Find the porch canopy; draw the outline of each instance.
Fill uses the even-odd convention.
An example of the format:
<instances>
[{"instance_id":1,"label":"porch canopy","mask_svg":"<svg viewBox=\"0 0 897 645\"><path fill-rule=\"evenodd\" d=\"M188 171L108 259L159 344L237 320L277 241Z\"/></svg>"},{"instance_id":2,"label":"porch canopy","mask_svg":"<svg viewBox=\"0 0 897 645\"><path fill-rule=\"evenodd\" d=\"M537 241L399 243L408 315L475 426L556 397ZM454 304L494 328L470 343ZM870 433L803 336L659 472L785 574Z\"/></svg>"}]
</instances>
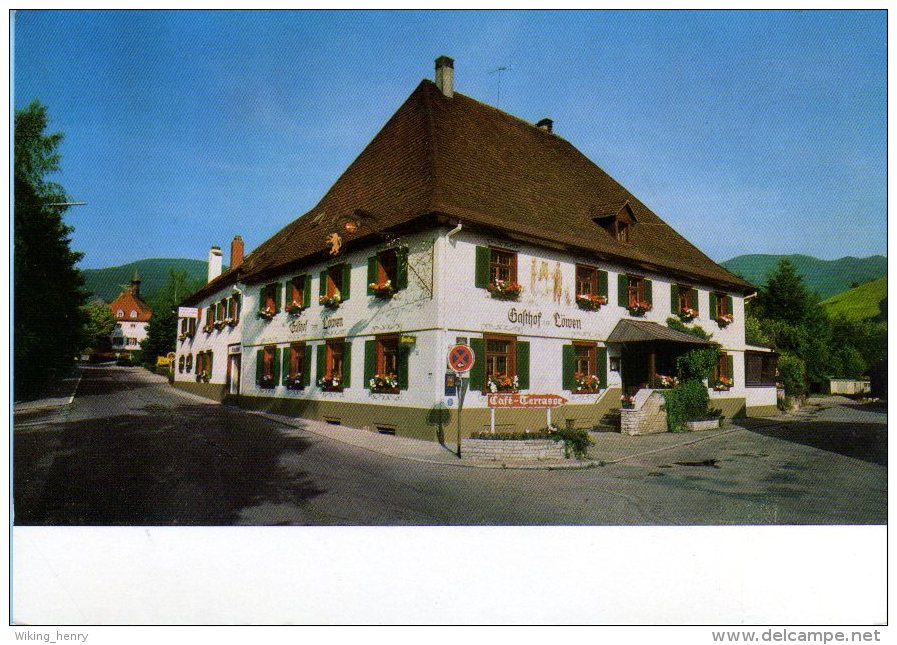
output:
<instances>
[{"instance_id":1,"label":"porch canopy","mask_svg":"<svg viewBox=\"0 0 897 645\"><path fill-rule=\"evenodd\" d=\"M709 346L715 344L710 341L701 339L696 337L653 322L637 320L622 319L617 324L608 337L606 343L622 343L659 341L667 343L671 342L688 344L692 345Z\"/></svg>"},{"instance_id":2,"label":"porch canopy","mask_svg":"<svg viewBox=\"0 0 897 645\"><path fill-rule=\"evenodd\" d=\"M675 376L677 372L677 361L678 357L693 349L712 346L713 343L653 322L624 319L619 321L606 340L607 344L619 344L621 348L621 376L624 393L633 396L639 389L659 387L660 376Z\"/></svg>"}]
</instances>

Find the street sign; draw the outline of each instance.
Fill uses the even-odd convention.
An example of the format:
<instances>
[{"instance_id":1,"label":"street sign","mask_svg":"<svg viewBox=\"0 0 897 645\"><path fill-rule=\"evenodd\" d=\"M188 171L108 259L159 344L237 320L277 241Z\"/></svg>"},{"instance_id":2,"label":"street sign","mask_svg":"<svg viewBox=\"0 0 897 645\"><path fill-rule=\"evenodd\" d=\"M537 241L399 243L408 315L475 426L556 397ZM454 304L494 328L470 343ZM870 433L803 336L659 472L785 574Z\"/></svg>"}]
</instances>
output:
<instances>
[{"instance_id":1,"label":"street sign","mask_svg":"<svg viewBox=\"0 0 897 645\"><path fill-rule=\"evenodd\" d=\"M449 368L456 372L468 372L474 364L475 358L473 351L468 345L455 345L449 351L447 361Z\"/></svg>"},{"instance_id":2,"label":"street sign","mask_svg":"<svg viewBox=\"0 0 897 645\"><path fill-rule=\"evenodd\" d=\"M493 393L487 395L487 405L491 408L554 408L568 403L568 399L556 394L527 394L505 393Z\"/></svg>"},{"instance_id":3,"label":"street sign","mask_svg":"<svg viewBox=\"0 0 897 645\"><path fill-rule=\"evenodd\" d=\"M182 307L178 307L178 318L196 318L198 315L198 308Z\"/></svg>"}]
</instances>

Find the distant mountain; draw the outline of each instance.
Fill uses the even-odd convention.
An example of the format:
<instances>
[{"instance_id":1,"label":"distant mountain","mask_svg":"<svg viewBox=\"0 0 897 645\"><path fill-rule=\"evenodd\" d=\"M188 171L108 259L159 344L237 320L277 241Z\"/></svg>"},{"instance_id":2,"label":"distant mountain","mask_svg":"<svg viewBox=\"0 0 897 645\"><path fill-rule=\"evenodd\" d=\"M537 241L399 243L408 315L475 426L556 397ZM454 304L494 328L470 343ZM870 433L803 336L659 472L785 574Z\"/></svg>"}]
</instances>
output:
<instances>
[{"instance_id":1,"label":"distant mountain","mask_svg":"<svg viewBox=\"0 0 897 645\"><path fill-rule=\"evenodd\" d=\"M81 271L85 278L86 288L92 297L98 297L108 302L115 298L129 283L136 271L141 280L141 295L144 300L151 300L154 294L168 283L170 271L184 272L187 276L188 283L200 285L206 282L208 271L208 261L177 258L157 258L140 260L125 265L98 269L85 269Z\"/></svg>"},{"instance_id":2,"label":"distant mountain","mask_svg":"<svg viewBox=\"0 0 897 645\"><path fill-rule=\"evenodd\" d=\"M887 297L887 277L883 277L838 294L822 302L822 306L826 309L830 316L842 315L855 320L862 320L876 317L880 315L879 303Z\"/></svg>"},{"instance_id":3,"label":"distant mountain","mask_svg":"<svg viewBox=\"0 0 897 645\"><path fill-rule=\"evenodd\" d=\"M803 278L805 284L810 291L816 291L823 300L849 289L855 284L861 284L885 276L887 272L887 258L879 255L864 258L846 257L835 260L824 260L804 255L742 255L720 263L726 269L741 276L749 282L761 288L766 282L768 274L773 271L781 259L789 259Z\"/></svg>"}]
</instances>

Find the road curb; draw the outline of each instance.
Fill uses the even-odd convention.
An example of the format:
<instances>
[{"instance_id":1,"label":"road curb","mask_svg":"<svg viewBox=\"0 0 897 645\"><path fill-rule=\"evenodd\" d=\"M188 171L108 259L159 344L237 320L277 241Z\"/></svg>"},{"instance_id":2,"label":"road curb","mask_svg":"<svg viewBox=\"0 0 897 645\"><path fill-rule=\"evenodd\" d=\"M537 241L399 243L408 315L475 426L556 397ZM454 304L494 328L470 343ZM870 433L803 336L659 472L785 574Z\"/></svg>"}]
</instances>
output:
<instances>
[{"instance_id":1,"label":"road curb","mask_svg":"<svg viewBox=\"0 0 897 645\"><path fill-rule=\"evenodd\" d=\"M601 460L606 465L618 463L639 457L662 452L672 450L719 437L744 429L738 426L734 426L729 429L707 436L698 437L690 441L662 447L607 461Z\"/></svg>"}]
</instances>

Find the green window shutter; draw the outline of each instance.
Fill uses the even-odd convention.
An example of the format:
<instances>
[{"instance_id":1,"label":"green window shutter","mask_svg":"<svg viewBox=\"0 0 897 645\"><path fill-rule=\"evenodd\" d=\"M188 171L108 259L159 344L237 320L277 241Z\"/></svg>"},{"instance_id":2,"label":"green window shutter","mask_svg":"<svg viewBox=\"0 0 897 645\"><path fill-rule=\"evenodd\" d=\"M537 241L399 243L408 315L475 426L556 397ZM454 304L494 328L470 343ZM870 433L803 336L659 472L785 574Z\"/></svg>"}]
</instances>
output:
<instances>
[{"instance_id":1,"label":"green window shutter","mask_svg":"<svg viewBox=\"0 0 897 645\"><path fill-rule=\"evenodd\" d=\"M303 301L302 305L305 307L310 307L311 279L311 275L307 273L304 277L303 294Z\"/></svg>"},{"instance_id":2,"label":"green window shutter","mask_svg":"<svg viewBox=\"0 0 897 645\"><path fill-rule=\"evenodd\" d=\"M734 319L733 299L731 296L726 296L728 309L727 310L730 315L733 315Z\"/></svg>"},{"instance_id":3,"label":"green window shutter","mask_svg":"<svg viewBox=\"0 0 897 645\"><path fill-rule=\"evenodd\" d=\"M400 345L398 356L398 382L400 390L407 390L409 383L409 356L411 352L410 348Z\"/></svg>"},{"instance_id":4,"label":"green window shutter","mask_svg":"<svg viewBox=\"0 0 897 645\"><path fill-rule=\"evenodd\" d=\"M608 365L607 354L607 349L604 347L599 347L596 351L596 359L597 375L599 379L599 386L602 390L607 388L607 369Z\"/></svg>"},{"instance_id":5,"label":"green window shutter","mask_svg":"<svg viewBox=\"0 0 897 645\"><path fill-rule=\"evenodd\" d=\"M374 291L371 286L372 284L377 282L378 278L379 261L377 256L368 257L367 270L367 281L368 285L367 290L367 295L373 295Z\"/></svg>"},{"instance_id":6,"label":"green window shutter","mask_svg":"<svg viewBox=\"0 0 897 645\"><path fill-rule=\"evenodd\" d=\"M530 343L525 341L518 341L516 344L516 373L518 380L518 387L522 390L528 390L530 386Z\"/></svg>"},{"instance_id":7,"label":"green window shutter","mask_svg":"<svg viewBox=\"0 0 897 645\"><path fill-rule=\"evenodd\" d=\"M671 313L675 314L679 312L679 286L676 284L671 284Z\"/></svg>"},{"instance_id":8,"label":"green window shutter","mask_svg":"<svg viewBox=\"0 0 897 645\"><path fill-rule=\"evenodd\" d=\"M293 298L293 280L287 280L284 284L284 296L283 307L291 303Z\"/></svg>"},{"instance_id":9,"label":"green window shutter","mask_svg":"<svg viewBox=\"0 0 897 645\"><path fill-rule=\"evenodd\" d=\"M475 275L475 286L479 288L488 288L490 280L490 274L491 252L489 248L477 246L475 250L476 252Z\"/></svg>"},{"instance_id":10,"label":"green window shutter","mask_svg":"<svg viewBox=\"0 0 897 645\"><path fill-rule=\"evenodd\" d=\"M266 302L266 288L262 287L260 290L260 294L258 308L260 311L265 308Z\"/></svg>"},{"instance_id":11,"label":"green window shutter","mask_svg":"<svg viewBox=\"0 0 897 645\"><path fill-rule=\"evenodd\" d=\"M206 366L206 370L211 380L213 366L213 353L211 349L207 353Z\"/></svg>"},{"instance_id":12,"label":"green window shutter","mask_svg":"<svg viewBox=\"0 0 897 645\"><path fill-rule=\"evenodd\" d=\"M484 388L485 368L485 344L483 338L470 338L470 345L473 351L475 359L474 364L469 373L470 383L470 389L480 391Z\"/></svg>"},{"instance_id":13,"label":"green window shutter","mask_svg":"<svg viewBox=\"0 0 897 645\"><path fill-rule=\"evenodd\" d=\"M729 378L732 379L733 386L735 385L734 372L734 361L732 355L727 355L727 366Z\"/></svg>"},{"instance_id":14,"label":"green window shutter","mask_svg":"<svg viewBox=\"0 0 897 645\"><path fill-rule=\"evenodd\" d=\"M328 274L327 270L320 271L319 290L319 296L326 296L327 292L327 288Z\"/></svg>"},{"instance_id":15,"label":"green window shutter","mask_svg":"<svg viewBox=\"0 0 897 645\"><path fill-rule=\"evenodd\" d=\"M343 263L341 270L341 301L347 301L350 296L351 270L351 265L348 263Z\"/></svg>"},{"instance_id":16,"label":"green window shutter","mask_svg":"<svg viewBox=\"0 0 897 645\"><path fill-rule=\"evenodd\" d=\"M303 386L309 386L311 382L312 358L312 347L304 344L303 349L302 379Z\"/></svg>"},{"instance_id":17,"label":"green window shutter","mask_svg":"<svg viewBox=\"0 0 897 645\"><path fill-rule=\"evenodd\" d=\"M364 375L364 387L370 390L370 381L374 376L376 368L376 340L365 340Z\"/></svg>"},{"instance_id":18,"label":"green window shutter","mask_svg":"<svg viewBox=\"0 0 897 645\"><path fill-rule=\"evenodd\" d=\"M575 389L575 380L574 376L575 368L575 349L573 345L562 345L562 386L564 390L571 391Z\"/></svg>"},{"instance_id":19,"label":"green window shutter","mask_svg":"<svg viewBox=\"0 0 897 645\"><path fill-rule=\"evenodd\" d=\"M316 376L318 381L326 375L326 344L321 344L316 347L317 359L316 361L317 365L317 369Z\"/></svg>"},{"instance_id":20,"label":"green window shutter","mask_svg":"<svg viewBox=\"0 0 897 645\"><path fill-rule=\"evenodd\" d=\"M346 340L344 344L343 357L343 370L341 383L343 388L349 388L351 383L351 353L352 345L351 341Z\"/></svg>"},{"instance_id":21,"label":"green window shutter","mask_svg":"<svg viewBox=\"0 0 897 645\"><path fill-rule=\"evenodd\" d=\"M598 295L603 295L606 299L608 296L608 275L607 271L599 270L598 273Z\"/></svg>"},{"instance_id":22,"label":"green window shutter","mask_svg":"<svg viewBox=\"0 0 897 645\"><path fill-rule=\"evenodd\" d=\"M263 373L264 353L264 349L258 349L256 356L256 384L260 385Z\"/></svg>"},{"instance_id":23,"label":"green window shutter","mask_svg":"<svg viewBox=\"0 0 897 645\"><path fill-rule=\"evenodd\" d=\"M276 385L280 382L280 369L281 349L277 347L274 348L273 365L272 364L273 372L273 383Z\"/></svg>"},{"instance_id":24,"label":"green window shutter","mask_svg":"<svg viewBox=\"0 0 897 645\"><path fill-rule=\"evenodd\" d=\"M645 299L648 305L653 305L652 282L651 280L645 278L644 283L644 287Z\"/></svg>"},{"instance_id":25,"label":"green window shutter","mask_svg":"<svg viewBox=\"0 0 897 645\"><path fill-rule=\"evenodd\" d=\"M692 289L692 298L693 308L700 314L699 297L699 291L696 289Z\"/></svg>"},{"instance_id":26,"label":"green window shutter","mask_svg":"<svg viewBox=\"0 0 897 645\"><path fill-rule=\"evenodd\" d=\"M238 321L240 319L242 308L242 295L238 294L235 295L236 311L235 315Z\"/></svg>"},{"instance_id":27,"label":"green window shutter","mask_svg":"<svg viewBox=\"0 0 897 645\"><path fill-rule=\"evenodd\" d=\"M396 289L401 290L407 288L408 284L408 247L401 247L396 250Z\"/></svg>"},{"instance_id":28,"label":"green window shutter","mask_svg":"<svg viewBox=\"0 0 897 645\"><path fill-rule=\"evenodd\" d=\"M618 295L618 306L625 308L628 306L628 288L629 282L628 275L624 274L618 274L618 283L617 287Z\"/></svg>"},{"instance_id":29,"label":"green window shutter","mask_svg":"<svg viewBox=\"0 0 897 645\"><path fill-rule=\"evenodd\" d=\"M711 291L709 294L709 314L711 318L715 318L718 314L717 295Z\"/></svg>"},{"instance_id":30,"label":"green window shutter","mask_svg":"<svg viewBox=\"0 0 897 645\"><path fill-rule=\"evenodd\" d=\"M274 290L275 312L280 312L282 308L282 303L284 295L283 293L284 289L284 285L280 283L274 283Z\"/></svg>"},{"instance_id":31,"label":"green window shutter","mask_svg":"<svg viewBox=\"0 0 897 645\"><path fill-rule=\"evenodd\" d=\"M283 348L282 362L281 375L281 380L283 385L287 385L289 380L290 372L290 360L292 351L290 347Z\"/></svg>"}]
</instances>

